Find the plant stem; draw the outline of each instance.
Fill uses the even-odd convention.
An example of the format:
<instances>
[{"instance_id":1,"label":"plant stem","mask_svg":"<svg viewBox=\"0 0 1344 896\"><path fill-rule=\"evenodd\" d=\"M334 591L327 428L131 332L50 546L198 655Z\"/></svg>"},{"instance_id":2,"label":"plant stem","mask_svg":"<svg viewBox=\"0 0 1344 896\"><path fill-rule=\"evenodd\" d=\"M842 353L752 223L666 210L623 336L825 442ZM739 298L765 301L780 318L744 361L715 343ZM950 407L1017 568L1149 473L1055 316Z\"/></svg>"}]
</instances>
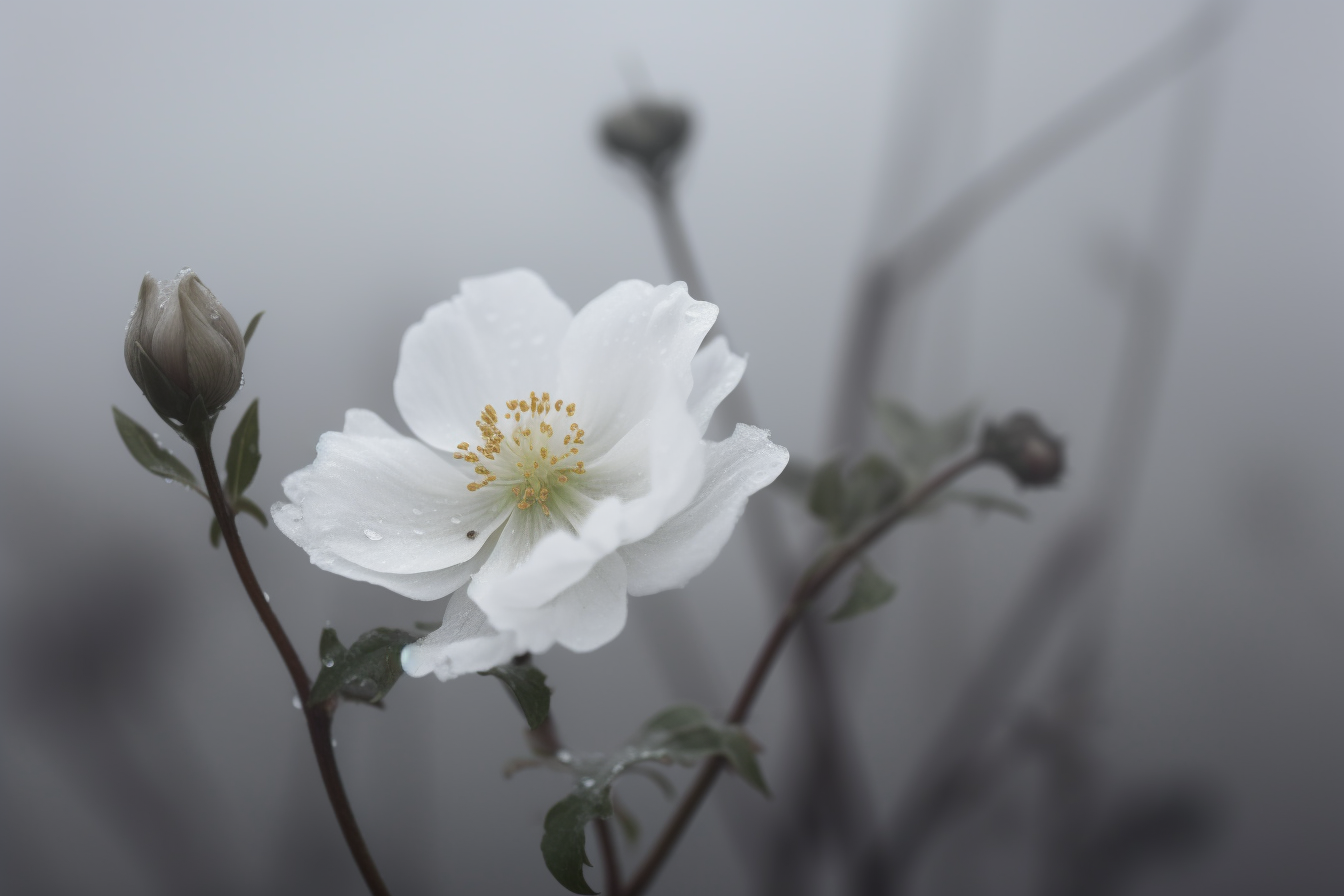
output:
<instances>
[{"instance_id":1,"label":"plant stem","mask_svg":"<svg viewBox=\"0 0 1344 896\"><path fill-rule=\"evenodd\" d=\"M223 491L208 438L195 448L211 504L238 575L250 600L282 658L301 703L322 780L347 845L371 893L375 896L390 896L360 831L341 779L332 744L332 723L333 703L309 707L310 682L303 664L261 589L241 542L232 510Z\"/></svg>"},{"instance_id":2,"label":"plant stem","mask_svg":"<svg viewBox=\"0 0 1344 896\"><path fill-rule=\"evenodd\" d=\"M621 876L617 854L609 823L606 819L597 819L594 823L597 833L604 864L604 871L607 884L605 892L606 896L624 896L621 884Z\"/></svg>"},{"instance_id":3,"label":"plant stem","mask_svg":"<svg viewBox=\"0 0 1344 896\"><path fill-rule=\"evenodd\" d=\"M802 614L838 573L896 524L916 510L945 487L983 462L985 457L979 450L951 464L924 482L901 501L880 515L852 537L829 551L799 579L784 610L760 649L727 718L729 724L740 724L745 721L782 648ZM629 882L621 896L639 896L648 886L667 858L725 765L725 760L716 756L705 762L652 849Z\"/></svg>"}]
</instances>

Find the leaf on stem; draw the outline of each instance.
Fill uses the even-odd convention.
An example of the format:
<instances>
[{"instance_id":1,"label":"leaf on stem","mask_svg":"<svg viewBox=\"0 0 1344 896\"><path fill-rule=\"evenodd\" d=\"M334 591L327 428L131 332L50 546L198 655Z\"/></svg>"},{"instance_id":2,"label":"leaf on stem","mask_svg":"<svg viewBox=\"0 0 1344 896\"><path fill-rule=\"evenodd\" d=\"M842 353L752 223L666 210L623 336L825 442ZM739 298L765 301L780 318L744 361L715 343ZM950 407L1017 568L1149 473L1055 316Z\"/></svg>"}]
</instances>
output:
<instances>
[{"instance_id":1,"label":"leaf on stem","mask_svg":"<svg viewBox=\"0 0 1344 896\"><path fill-rule=\"evenodd\" d=\"M584 754L565 757L559 761L575 775L575 789L548 812L541 846L544 860L556 880L574 893L592 893L583 877L583 866L589 864L584 847L584 827L591 821L610 818L616 811L611 787L622 774L653 772L639 764L651 762L690 765L712 756L721 756L749 784L768 796L769 792L756 759L757 748L741 727L718 722L697 706L679 705L664 710L647 721L633 740L612 754ZM665 779L655 774L653 778L665 787ZM633 818L619 820L624 828Z\"/></svg>"},{"instance_id":2,"label":"leaf on stem","mask_svg":"<svg viewBox=\"0 0 1344 896\"><path fill-rule=\"evenodd\" d=\"M548 719L552 690L546 683L546 677L541 670L530 664L521 664L511 663L498 666L478 674L498 678L504 685L523 714L530 729L535 729Z\"/></svg>"},{"instance_id":3,"label":"leaf on stem","mask_svg":"<svg viewBox=\"0 0 1344 896\"><path fill-rule=\"evenodd\" d=\"M200 492L193 472L160 444L156 438L143 427L118 409L113 407L114 421L119 434L134 459L154 475L175 481Z\"/></svg>"},{"instance_id":4,"label":"leaf on stem","mask_svg":"<svg viewBox=\"0 0 1344 896\"><path fill-rule=\"evenodd\" d=\"M242 512L256 519L264 528L268 526L268 519L264 511L248 498L240 496L233 500L233 508L235 513Z\"/></svg>"},{"instance_id":5,"label":"leaf on stem","mask_svg":"<svg viewBox=\"0 0 1344 896\"><path fill-rule=\"evenodd\" d=\"M1030 517L1029 509L1019 502L992 493L949 489L926 502L918 512L922 514L931 514L949 505L960 504L968 507L982 514L998 512L1024 520Z\"/></svg>"},{"instance_id":6,"label":"leaf on stem","mask_svg":"<svg viewBox=\"0 0 1344 896\"><path fill-rule=\"evenodd\" d=\"M895 453L899 464L911 479L921 478L936 462L962 449L970 440L977 411L972 405L964 408L946 417L934 420L926 419L907 405L894 400L882 400L877 403L875 411L879 423Z\"/></svg>"},{"instance_id":7,"label":"leaf on stem","mask_svg":"<svg viewBox=\"0 0 1344 896\"><path fill-rule=\"evenodd\" d=\"M265 311L261 311L256 313L247 326L243 336L245 346L249 344L252 337Z\"/></svg>"},{"instance_id":8,"label":"leaf on stem","mask_svg":"<svg viewBox=\"0 0 1344 896\"><path fill-rule=\"evenodd\" d=\"M827 523L834 537L841 538L854 530L859 523L894 504L905 492L905 477L897 466L884 457L875 454L867 456L846 470L838 460L829 462L818 470L813 479L809 497L809 508L813 514Z\"/></svg>"},{"instance_id":9,"label":"leaf on stem","mask_svg":"<svg viewBox=\"0 0 1344 896\"><path fill-rule=\"evenodd\" d=\"M829 617L832 622L842 621L869 612L891 601L897 591L896 586L885 579L865 560L862 564L852 583L849 594L844 603Z\"/></svg>"},{"instance_id":10,"label":"leaf on stem","mask_svg":"<svg viewBox=\"0 0 1344 896\"><path fill-rule=\"evenodd\" d=\"M261 457L258 444L259 438L258 399L254 399L242 416L232 436L225 464L226 479L224 485L225 492L238 511L238 500L253 480ZM260 517L265 525L264 513Z\"/></svg>"},{"instance_id":11,"label":"leaf on stem","mask_svg":"<svg viewBox=\"0 0 1344 896\"><path fill-rule=\"evenodd\" d=\"M395 629L380 627L363 634L347 649L341 644L333 628L324 628L318 645L323 667L314 683L309 698L309 706L317 706L337 695L346 700L378 705L402 675L400 656L402 648L418 639L417 635Z\"/></svg>"},{"instance_id":12,"label":"leaf on stem","mask_svg":"<svg viewBox=\"0 0 1344 896\"><path fill-rule=\"evenodd\" d=\"M218 519L212 517L209 529L209 537L212 547L217 548L221 545L222 533Z\"/></svg>"}]
</instances>

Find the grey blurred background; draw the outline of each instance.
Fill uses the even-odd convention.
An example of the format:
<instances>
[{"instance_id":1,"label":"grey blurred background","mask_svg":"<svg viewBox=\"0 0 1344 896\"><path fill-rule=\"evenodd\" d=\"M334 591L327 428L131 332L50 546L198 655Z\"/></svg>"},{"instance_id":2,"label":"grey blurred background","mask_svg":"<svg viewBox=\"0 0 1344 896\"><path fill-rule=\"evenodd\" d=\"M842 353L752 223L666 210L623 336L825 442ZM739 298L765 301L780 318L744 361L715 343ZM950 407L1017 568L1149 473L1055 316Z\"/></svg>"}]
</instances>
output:
<instances>
[{"instance_id":1,"label":"grey blurred background","mask_svg":"<svg viewBox=\"0 0 1344 896\"><path fill-rule=\"evenodd\" d=\"M853 870L913 842L907 889L932 894L1109 892L1219 894L1344 893L1344 593L1341 381L1344 265L1344 6L1323 0L1248 4L1119 109L1095 94L1200 14L1190 2L898 0L823 4L4 4L0 9L0 420L0 892L23 894L362 892L322 792L290 686L223 554L208 547L205 502L138 469L115 436L109 404L163 432L123 368L120 343L141 274L192 266L241 322L264 309L241 391L220 429L260 395L263 462L252 495L266 505L348 407L369 407L401 427L390 391L401 333L467 276L527 265L576 307L620 279L671 280L639 182L600 151L598 116L647 91L688 103L697 125L678 193L706 284L748 369L755 414L803 467L871 437L835 431L836 384L865 279L974 181L1082 107L1098 119L1011 177L898 302L882 327L872 390L938 415L972 400L991 415L1030 406L1068 438L1071 470L1062 490L1028 496L1030 522L953 510L899 532L874 558L902 587L896 603L846 629L812 630L828 684L799 650L787 654L751 723L777 796L767 804L732 779L702 814L654 889L658 893L859 892ZM392 889L400 893L558 893L537 853L543 813L567 785L541 771L504 781L500 765L524 751L519 716L492 679L403 681L381 711L350 705L336 716L337 754L366 835ZM741 530L713 568L684 591L635 601L626 633L594 655L545 654L560 731L574 748L608 748L674 698L725 708L777 606ZM442 610L319 571L284 537L243 518L241 531L279 615L312 664L324 621L349 638L370 627L436 619ZM940 812L920 810L921 775L969 749L968 795ZM757 500L789 521L786 557L816 539L799 506L778 490ZM651 834L668 807L638 779L622 787ZM810 781L823 750L839 749L847 782ZM969 683L993 706L956 723ZM1002 476L984 471L974 484L1012 493ZM819 706L842 735L820 737ZM919 830L901 841L902 810Z\"/></svg>"}]
</instances>

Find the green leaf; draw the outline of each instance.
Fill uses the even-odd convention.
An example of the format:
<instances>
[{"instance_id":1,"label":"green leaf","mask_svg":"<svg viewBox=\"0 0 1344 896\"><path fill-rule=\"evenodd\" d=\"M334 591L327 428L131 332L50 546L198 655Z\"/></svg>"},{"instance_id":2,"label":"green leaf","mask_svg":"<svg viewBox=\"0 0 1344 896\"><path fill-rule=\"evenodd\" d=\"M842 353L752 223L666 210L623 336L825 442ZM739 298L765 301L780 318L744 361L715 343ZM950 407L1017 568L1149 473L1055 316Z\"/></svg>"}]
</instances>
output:
<instances>
[{"instance_id":1,"label":"green leaf","mask_svg":"<svg viewBox=\"0 0 1344 896\"><path fill-rule=\"evenodd\" d=\"M844 511L845 503L845 491L842 466L839 460L832 460L818 469L813 476L808 495L808 507L811 513L822 520L833 523L840 518Z\"/></svg>"},{"instance_id":2,"label":"green leaf","mask_svg":"<svg viewBox=\"0 0 1344 896\"><path fill-rule=\"evenodd\" d=\"M263 528L268 527L268 519L264 511L248 498L240 496L233 500L233 508L236 513L240 512L245 513L254 518L262 524Z\"/></svg>"},{"instance_id":3,"label":"green leaf","mask_svg":"<svg viewBox=\"0 0 1344 896\"><path fill-rule=\"evenodd\" d=\"M552 691L546 683L546 676L534 665L510 663L477 674L496 677L503 683L522 712L530 729L537 729L548 717Z\"/></svg>"},{"instance_id":4,"label":"green leaf","mask_svg":"<svg viewBox=\"0 0 1344 896\"><path fill-rule=\"evenodd\" d=\"M253 480L261 457L258 444L259 436L258 399L254 399L242 416L232 436L225 465L226 477L224 488L231 501L235 503Z\"/></svg>"},{"instance_id":5,"label":"green leaf","mask_svg":"<svg viewBox=\"0 0 1344 896\"><path fill-rule=\"evenodd\" d=\"M962 504L983 514L998 512L1025 520L1031 516L1027 507L1016 501L995 494L960 490L948 490L936 497L935 502L939 507L951 504Z\"/></svg>"},{"instance_id":6,"label":"green leaf","mask_svg":"<svg viewBox=\"0 0 1344 896\"><path fill-rule=\"evenodd\" d=\"M252 337L265 311L257 312L247 326L243 335L245 346L249 344Z\"/></svg>"},{"instance_id":7,"label":"green leaf","mask_svg":"<svg viewBox=\"0 0 1344 896\"><path fill-rule=\"evenodd\" d=\"M756 748L742 727L718 722L698 707L677 704L651 717L629 743L611 754L557 754L548 765L566 768L575 776L574 790L547 813L541 847L546 865L558 882L575 893L592 893L583 877L583 868L587 863L584 828L590 821L609 818L618 812L611 789L620 776L630 773L648 775L670 795L671 787L664 777L640 764L652 762L690 765L710 756L722 756L747 783L764 793L769 793L755 756ZM629 835L634 819L617 818Z\"/></svg>"},{"instance_id":8,"label":"green leaf","mask_svg":"<svg viewBox=\"0 0 1344 896\"><path fill-rule=\"evenodd\" d=\"M324 666L314 683L309 698L309 706L317 706L337 695L347 700L378 705L402 674L400 656L402 648L418 639L416 635L395 629L379 627L363 634L347 649L342 646L334 629L324 628L319 645L319 653Z\"/></svg>"},{"instance_id":9,"label":"green leaf","mask_svg":"<svg viewBox=\"0 0 1344 896\"><path fill-rule=\"evenodd\" d=\"M154 475L178 482L200 492L193 472L160 444L156 438L135 421L114 406L112 410L116 427L123 441L134 459Z\"/></svg>"},{"instance_id":10,"label":"green leaf","mask_svg":"<svg viewBox=\"0 0 1344 896\"><path fill-rule=\"evenodd\" d=\"M896 594L896 586L885 579L865 560L853 581L849 595L845 601L830 617L831 622L845 620L873 610L889 602Z\"/></svg>"},{"instance_id":11,"label":"green leaf","mask_svg":"<svg viewBox=\"0 0 1344 896\"><path fill-rule=\"evenodd\" d=\"M941 419L928 420L908 406L893 400L878 401L875 411L878 421L894 450L899 463L912 478L917 478L928 471L935 463L964 447L971 437L977 410L971 405Z\"/></svg>"},{"instance_id":12,"label":"green leaf","mask_svg":"<svg viewBox=\"0 0 1344 896\"><path fill-rule=\"evenodd\" d=\"M641 827L636 817L612 793L611 798L613 814L627 842L631 845L637 844L641 831Z\"/></svg>"},{"instance_id":13,"label":"green leaf","mask_svg":"<svg viewBox=\"0 0 1344 896\"><path fill-rule=\"evenodd\" d=\"M571 794L552 806L545 818L541 849L545 864L557 881L570 892L595 896L596 891L590 888L583 875L583 866L591 866L585 847L585 829L587 824L595 819L608 817L612 811L609 797L605 790L601 795L595 792L596 788L590 786L585 792Z\"/></svg>"},{"instance_id":14,"label":"green leaf","mask_svg":"<svg viewBox=\"0 0 1344 896\"><path fill-rule=\"evenodd\" d=\"M222 532L217 518L212 518L210 523L209 536L212 547L219 548L222 537Z\"/></svg>"},{"instance_id":15,"label":"green leaf","mask_svg":"<svg viewBox=\"0 0 1344 896\"><path fill-rule=\"evenodd\" d=\"M809 499L809 507L812 513L828 523L834 537L843 537L864 520L897 502L905 491L905 477L897 466L883 456L873 454L865 457L846 471L838 461L832 461L821 468L814 477Z\"/></svg>"}]
</instances>

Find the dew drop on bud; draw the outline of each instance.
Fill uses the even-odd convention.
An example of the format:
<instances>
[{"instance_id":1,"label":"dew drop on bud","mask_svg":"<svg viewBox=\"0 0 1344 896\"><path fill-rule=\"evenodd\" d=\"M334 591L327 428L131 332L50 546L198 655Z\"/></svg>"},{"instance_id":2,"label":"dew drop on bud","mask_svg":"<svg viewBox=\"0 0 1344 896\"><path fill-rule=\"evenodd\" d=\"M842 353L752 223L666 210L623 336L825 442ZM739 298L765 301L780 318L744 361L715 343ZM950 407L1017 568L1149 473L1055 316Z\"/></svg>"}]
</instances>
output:
<instances>
[{"instance_id":1,"label":"dew drop on bud","mask_svg":"<svg viewBox=\"0 0 1344 896\"><path fill-rule=\"evenodd\" d=\"M328 668L334 667L334 659L327 658L323 660L323 665Z\"/></svg>"},{"instance_id":2,"label":"dew drop on bud","mask_svg":"<svg viewBox=\"0 0 1344 896\"><path fill-rule=\"evenodd\" d=\"M383 536L374 530L367 528L363 530L363 534L371 541L376 541L381 540Z\"/></svg>"}]
</instances>

